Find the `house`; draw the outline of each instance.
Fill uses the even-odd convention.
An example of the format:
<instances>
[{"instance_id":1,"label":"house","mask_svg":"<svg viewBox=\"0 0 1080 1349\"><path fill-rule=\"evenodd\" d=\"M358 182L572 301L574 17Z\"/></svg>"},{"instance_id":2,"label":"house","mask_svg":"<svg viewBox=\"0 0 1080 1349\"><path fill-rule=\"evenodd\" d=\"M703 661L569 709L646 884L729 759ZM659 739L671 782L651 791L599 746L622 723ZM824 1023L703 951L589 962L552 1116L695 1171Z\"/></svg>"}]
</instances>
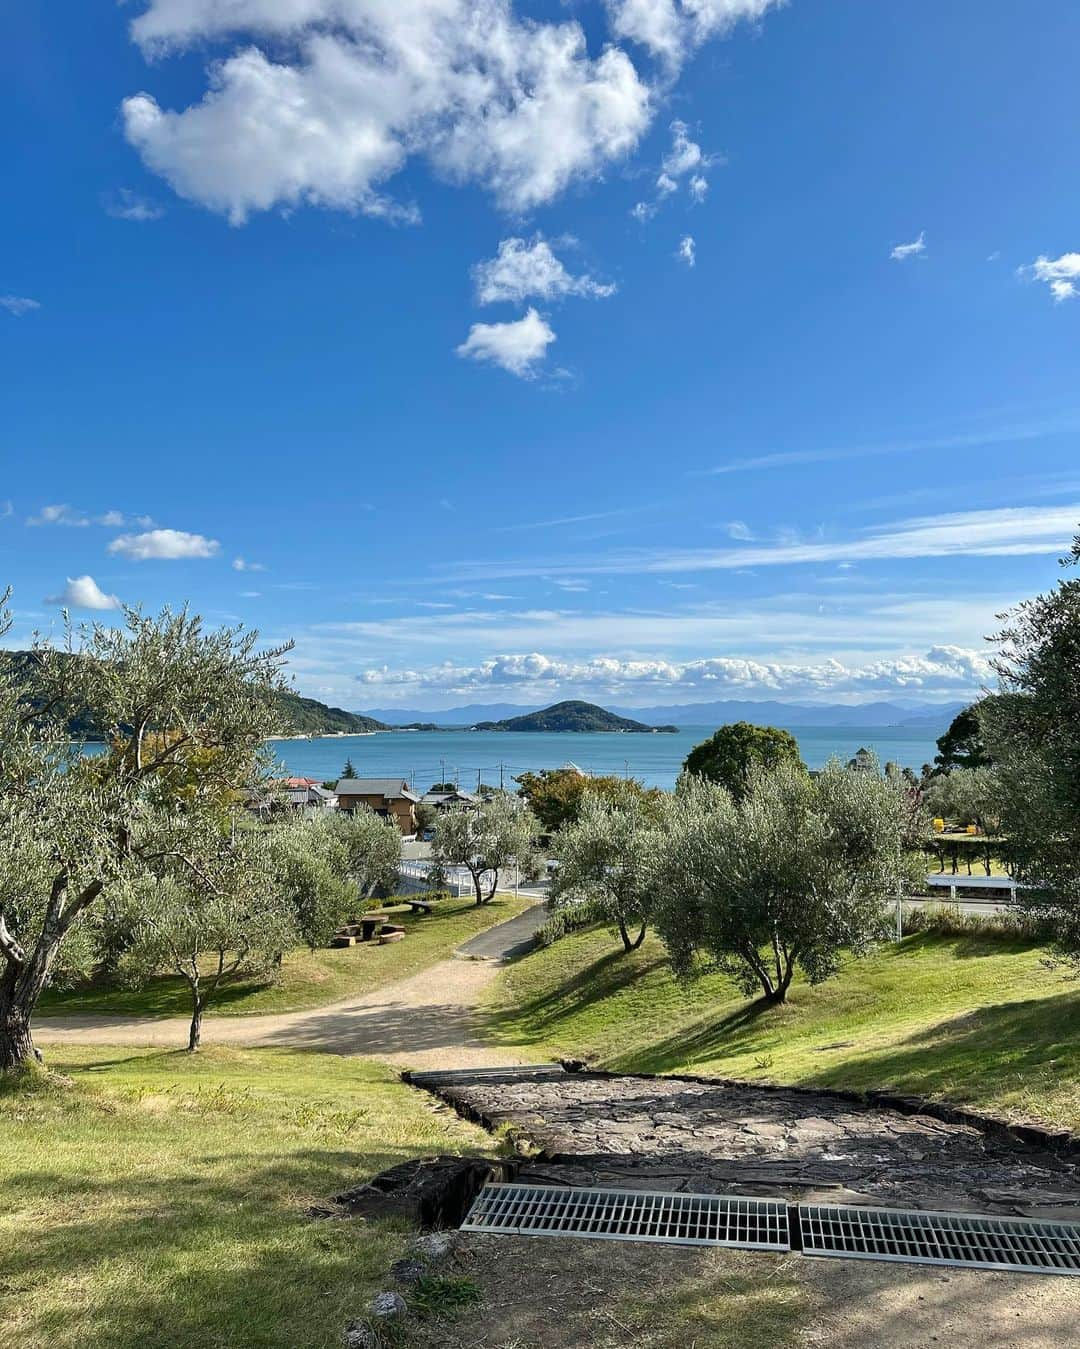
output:
<instances>
[{"instance_id":1,"label":"house","mask_svg":"<svg viewBox=\"0 0 1080 1349\"><path fill-rule=\"evenodd\" d=\"M407 781L399 778L343 778L337 782L336 791L340 810L353 811L364 806L370 807L380 817L394 820L404 836L411 836L416 833L418 825L415 808L422 798L411 790Z\"/></svg>"},{"instance_id":2,"label":"house","mask_svg":"<svg viewBox=\"0 0 1080 1349\"><path fill-rule=\"evenodd\" d=\"M475 794L459 789L455 789L451 791L428 791L421 799L423 804L431 806L439 812L453 806L474 806L480 804L480 797Z\"/></svg>"},{"instance_id":3,"label":"house","mask_svg":"<svg viewBox=\"0 0 1080 1349\"><path fill-rule=\"evenodd\" d=\"M287 799L288 805L297 810L307 813L322 810L330 810L338 808L338 799L336 793L328 789L318 780L300 777L291 777L284 780L279 784Z\"/></svg>"}]
</instances>

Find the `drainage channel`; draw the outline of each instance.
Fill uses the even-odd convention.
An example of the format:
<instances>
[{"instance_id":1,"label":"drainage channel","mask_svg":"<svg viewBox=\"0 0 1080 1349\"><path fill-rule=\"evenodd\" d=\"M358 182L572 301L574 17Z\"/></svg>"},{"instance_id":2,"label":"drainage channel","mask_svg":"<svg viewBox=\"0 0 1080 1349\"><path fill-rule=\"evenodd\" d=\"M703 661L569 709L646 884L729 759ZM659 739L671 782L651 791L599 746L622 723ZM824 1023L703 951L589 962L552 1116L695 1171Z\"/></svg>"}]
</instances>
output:
<instances>
[{"instance_id":1,"label":"drainage channel","mask_svg":"<svg viewBox=\"0 0 1080 1349\"><path fill-rule=\"evenodd\" d=\"M673 1193L488 1183L477 1197L460 1230L480 1233L601 1239L782 1252L800 1250L807 1256L877 1260L1063 1275L1080 1275L1080 1225L954 1213L803 1204L743 1196Z\"/></svg>"}]
</instances>

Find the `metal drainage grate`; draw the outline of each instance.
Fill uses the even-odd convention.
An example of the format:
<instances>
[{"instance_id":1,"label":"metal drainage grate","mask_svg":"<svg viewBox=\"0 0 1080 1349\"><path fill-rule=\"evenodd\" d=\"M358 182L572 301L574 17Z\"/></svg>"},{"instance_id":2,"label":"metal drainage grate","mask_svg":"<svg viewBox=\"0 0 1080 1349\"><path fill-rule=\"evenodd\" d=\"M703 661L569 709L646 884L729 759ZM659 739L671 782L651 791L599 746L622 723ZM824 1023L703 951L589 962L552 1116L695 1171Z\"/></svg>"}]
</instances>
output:
<instances>
[{"instance_id":1,"label":"metal drainage grate","mask_svg":"<svg viewBox=\"0 0 1080 1349\"><path fill-rule=\"evenodd\" d=\"M532 1186L509 1183L491 1183L480 1192L461 1230L540 1236L573 1236L611 1240L637 1241L700 1246L724 1246L785 1252L790 1250L787 1204L782 1201L734 1196Z\"/></svg>"},{"instance_id":2,"label":"metal drainage grate","mask_svg":"<svg viewBox=\"0 0 1080 1349\"><path fill-rule=\"evenodd\" d=\"M798 1209L802 1248L805 1254L1074 1275L1080 1274L1080 1226L1055 1222L927 1211L904 1212L869 1208L801 1204Z\"/></svg>"}]
</instances>

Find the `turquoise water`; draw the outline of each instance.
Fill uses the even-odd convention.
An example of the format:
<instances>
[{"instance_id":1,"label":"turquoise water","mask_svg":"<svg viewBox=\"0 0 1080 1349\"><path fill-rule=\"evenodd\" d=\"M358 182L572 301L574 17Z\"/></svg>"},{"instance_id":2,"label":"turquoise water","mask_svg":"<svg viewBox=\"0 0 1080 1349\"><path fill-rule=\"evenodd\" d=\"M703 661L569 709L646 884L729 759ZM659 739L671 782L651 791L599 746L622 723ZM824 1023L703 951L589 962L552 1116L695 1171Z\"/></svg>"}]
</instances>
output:
<instances>
[{"instance_id":1,"label":"turquoise water","mask_svg":"<svg viewBox=\"0 0 1080 1349\"><path fill-rule=\"evenodd\" d=\"M672 787L688 751L715 730L715 726L682 728L677 734L606 734L479 732L452 730L432 732L382 732L371 735L275 742L276 754L289 774L327 780L338 778L346 759L350 757L359 776L401 776L422 791L437 781L456 780L462 787L476 787L478 775L483 782L496 785L525 771L560 767L570 761L589 773L631 775L651 786ZM807 765L818 769L834 754L847 761L862 745L876 752L882 762L893 760L917 770L937 752L933 735L904 733L901 728L792 728Z\"/></svg>"}]
</instances>

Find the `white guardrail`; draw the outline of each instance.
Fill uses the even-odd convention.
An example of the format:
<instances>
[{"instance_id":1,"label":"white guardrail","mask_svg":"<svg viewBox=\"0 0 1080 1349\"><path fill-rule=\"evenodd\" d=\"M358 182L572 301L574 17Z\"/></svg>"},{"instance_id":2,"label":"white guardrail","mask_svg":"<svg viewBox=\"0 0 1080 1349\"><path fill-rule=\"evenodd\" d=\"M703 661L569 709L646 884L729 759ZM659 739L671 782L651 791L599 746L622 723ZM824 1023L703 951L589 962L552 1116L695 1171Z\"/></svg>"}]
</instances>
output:
<instances>
[{"instance_id":1,"label":"white guardrail","mask_svg":"<svg viewBox=\"0 0 1080 1349\"><path fill-rule=\"evenodd\" d=\"M426 888L429 880L429 871L432 864L429 859L403 859L399 864L399 875L403 880L416 883ZM474 892L471 874L466 867L449 867L446 872L449 885L459 897ZM517 895L522 885L521 875L514 869L501 870L499 881L499 890L513 890Z\"/></svg>"}]
</instances>

